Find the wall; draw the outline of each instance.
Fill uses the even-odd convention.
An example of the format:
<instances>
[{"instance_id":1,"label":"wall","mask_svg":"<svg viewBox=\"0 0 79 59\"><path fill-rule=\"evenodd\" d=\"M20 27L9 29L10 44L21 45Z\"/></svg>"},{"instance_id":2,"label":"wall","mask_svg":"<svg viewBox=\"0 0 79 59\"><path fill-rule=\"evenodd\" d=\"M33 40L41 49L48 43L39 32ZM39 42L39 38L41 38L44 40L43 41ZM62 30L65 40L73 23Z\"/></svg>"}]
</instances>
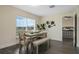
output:
<instances>
[{"instance_id":1,"label":"wall","mask_svg":"<svg viewBox=\"0 0 79 59\"><path fill-rule=\"evenodd\" d=\"M79 47L79 8L76 9L77 17L77 47Z\"/></svg>"},{"instance_id":2,"label":"wall","mask_svg":"<svg viewBox=\"0 0 79 59\"><path fill-rule=\"evenodd\" d=\"M2 48L10 46L18 43L18 40L16 40L16 16L22 16L29 17L35 19L38 24L40 20L39 21L40 17L27 12L21 10L10 6L0 6L0 48Z\"/></svg>"},{"instance_id":3,"label":"wall","mask_svg":"<svg viewBox=\"0 0 79 59\"><path fill-rule=\"evenodd\" d=\"M55 21L56 26L55 26L51 28L47 28L47 30L46 30L48 33L48 37L53 40L63 41L62 40L62 20L63 16L72 16L74 20L74 11L70 11L68 12L56 15L49 16L43 17L41 23L45 23L47 20L50 21L52 20ZM74 27L74 24L73 25Z\"/></svg>"}]
</instances>

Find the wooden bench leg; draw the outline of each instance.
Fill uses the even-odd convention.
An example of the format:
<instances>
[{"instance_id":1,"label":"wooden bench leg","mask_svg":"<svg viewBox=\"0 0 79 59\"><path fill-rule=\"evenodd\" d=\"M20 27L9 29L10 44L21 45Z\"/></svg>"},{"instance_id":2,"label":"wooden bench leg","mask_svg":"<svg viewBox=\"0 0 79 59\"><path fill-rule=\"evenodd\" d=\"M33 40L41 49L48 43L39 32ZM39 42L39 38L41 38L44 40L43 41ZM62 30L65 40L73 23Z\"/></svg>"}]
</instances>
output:
<instances>
[{"instance_id":1,"label":"wooden bench leg","mask_svg":"<svg viewBox=\"0 0 79 59\"><path fill-rule=\"evenodd\" d=\"M36 54L38 54L38 46L36 46Z\"/></svg>"},{"instance_id":2,"label":"wooden bench leg","mask_svg":"<svg viewBox=\"0 0 79 59\"><path fill-rule=\"evenodd\" d=\"M50 40L48 40L47 43L48 46L46 47L50 48Z\"/></svg>"}]
</instances>

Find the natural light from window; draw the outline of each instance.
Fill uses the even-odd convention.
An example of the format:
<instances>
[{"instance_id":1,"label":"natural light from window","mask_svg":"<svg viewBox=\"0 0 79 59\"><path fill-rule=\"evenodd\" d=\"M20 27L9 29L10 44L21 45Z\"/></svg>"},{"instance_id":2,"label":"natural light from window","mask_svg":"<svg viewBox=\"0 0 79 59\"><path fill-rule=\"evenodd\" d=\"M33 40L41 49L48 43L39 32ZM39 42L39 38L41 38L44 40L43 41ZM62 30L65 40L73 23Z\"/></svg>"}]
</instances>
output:
<instances>
[{"instance_id":1,"label":"natural light from window","mask_svg":"<svg viewBox=\"0 0 79 59\"><path fill-rule=\"evenodd\" d=\"M16 19L16 33L19 33L21 31L26 31L31 30L35 30L35 20L30 18L28 18L21 16L17 16Z\"/></svg>"}]
</instances>

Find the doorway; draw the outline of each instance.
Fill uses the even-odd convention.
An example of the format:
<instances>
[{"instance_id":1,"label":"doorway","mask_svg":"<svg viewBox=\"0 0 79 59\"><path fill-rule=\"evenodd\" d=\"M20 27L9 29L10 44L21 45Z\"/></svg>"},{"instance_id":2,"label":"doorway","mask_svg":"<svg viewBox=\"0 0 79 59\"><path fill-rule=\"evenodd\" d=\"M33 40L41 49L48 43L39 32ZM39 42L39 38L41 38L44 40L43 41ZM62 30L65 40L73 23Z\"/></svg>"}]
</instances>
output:
<instances>
[{"instance_id":1,"label":"doorway","mask_svg":"<svg viewBox=\"0 0 79 59\"><path fill-rule=\"evenodd\" d=\"M63 43L70 46L73 46L74 34L75 27L74 24L74 20L73 16L64 16L62 22L62 35Z\"/></svg>"}]
</instances>

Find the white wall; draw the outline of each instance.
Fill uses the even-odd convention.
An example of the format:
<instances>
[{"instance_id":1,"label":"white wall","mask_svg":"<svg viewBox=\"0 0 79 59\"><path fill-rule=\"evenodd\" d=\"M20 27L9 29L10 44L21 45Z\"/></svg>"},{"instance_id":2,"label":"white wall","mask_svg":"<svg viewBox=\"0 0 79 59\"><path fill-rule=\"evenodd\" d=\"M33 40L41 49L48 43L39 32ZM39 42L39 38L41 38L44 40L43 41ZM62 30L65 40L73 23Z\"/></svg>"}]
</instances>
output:
<instances>
[{"instance_id":1,"label":"white wall","mask_svg":"<svg viewBox=\"0 0 79 59\"><path fill-rule=\"evenodd\" d=\"M72 16L73 17L74 16L74 12L73 11L69 12L71 11L61 14L49 16L43 17L41 23L45 23L47 20L50 21L52 20L55 21L56 26L55 26L51 28L47 29L48 35L49 38L53 40L63 41L62 40L62 20L63 16Z\"/></svg>"},{"instance_id":2,"label":"white wall","mask_svg":"<svg viewBox=\"0 0 79 59\"><path fill-rule=\"evenodd\" d=\"M78 14L78 19L77 19L77 46L79 47L79 14ZM79 12L78 12L79 13Z\"/></svg>"},{"instance_id":3,"label":"white wall","mask_svg":"<svg viewBox=\"0 0 79 59\"><path fill-rule=\"evenodd\" d=\"M2 48L10 46L18 43L19 40L16 40L16 16L22 16L29 17L35 19L38 24L39 22L39 18L41 18L37 16L29 13L21 10L19 9L13 8L15 7L7 6L0 6L0 48Z\"/></svg>"},{"instance_id":4,"label":"white wall","mask_svg":"<svg viewBox=\"0 0 79 59\"><path fill-rule=\"evenodd\" d=\"M79 47L79 8L76 9L77 17L77 47Z\"/></svg>"},{"instance_id":5,"label":"white wall","mask_svg":"<svg viewBox=\"0 0 79 59\"><path fill-rule=\"evenodd\" d=\"M48 19L48 21L53 21L51 20L55 21L56 26L55 26L51 28L47 28L48 35L48 39L49 38L53 40L58 40L62 41L62 35L61 37L62 33L62 30L61 32L62 28L62 22L61 18L63 17L57 16L52 17L54 16L49 16L47 17L43 17L42 20L44 21L41 21L45 23ZM58 31L58 29L59 29L59 30Z\"/></svg>"}]
</instances>

